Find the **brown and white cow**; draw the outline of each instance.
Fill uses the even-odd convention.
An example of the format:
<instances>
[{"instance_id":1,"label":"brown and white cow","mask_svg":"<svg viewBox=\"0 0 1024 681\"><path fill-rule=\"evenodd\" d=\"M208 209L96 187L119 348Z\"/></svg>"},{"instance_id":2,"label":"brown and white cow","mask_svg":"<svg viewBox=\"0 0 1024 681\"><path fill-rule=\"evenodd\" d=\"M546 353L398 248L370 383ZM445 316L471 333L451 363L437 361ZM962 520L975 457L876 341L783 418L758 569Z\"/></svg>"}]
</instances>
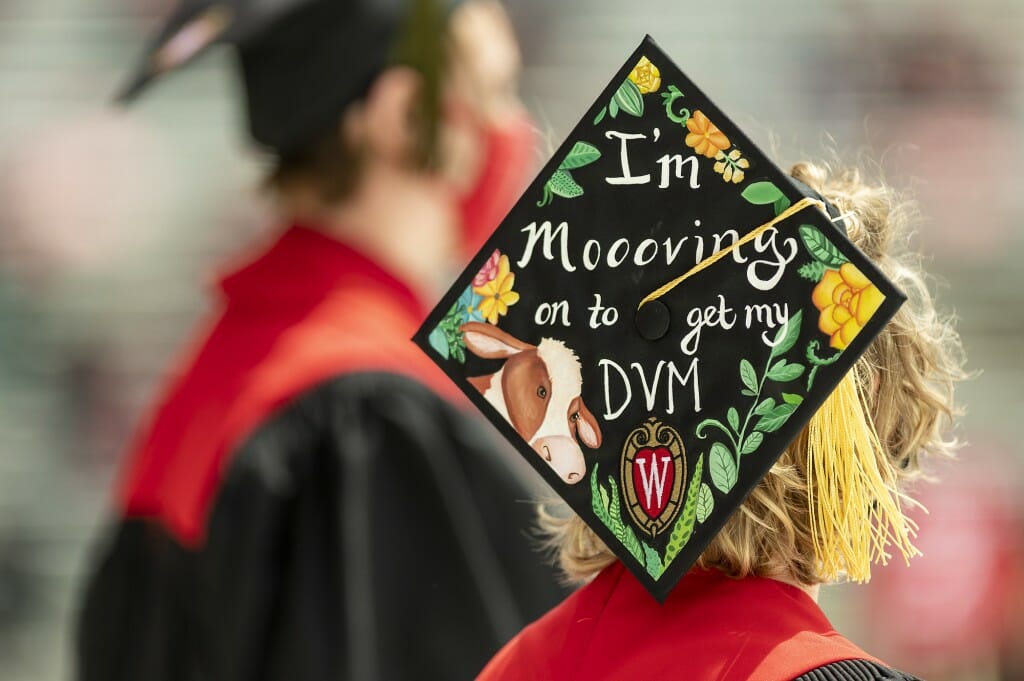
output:
<instances>
[{"instance_id":1,"label":"brown and white cow","mask_svg":"<svg viewBox=\"0 0 1024 681\"><path fill-rule=\"evenodd\" d=\"M602 436L597 420L584 404L581 395L582 380L580 363L574 352L561 341L544 337L537 346L523 342L489 323L469 322L460 327L467 348L478 357L507 360L497 373L467 379L473 386L501 413L517 432L555 471L566 483L575 484L583 479L586 469L584 457L576 438L591 449L599 448Z\"/></svg>"}]
</instances>

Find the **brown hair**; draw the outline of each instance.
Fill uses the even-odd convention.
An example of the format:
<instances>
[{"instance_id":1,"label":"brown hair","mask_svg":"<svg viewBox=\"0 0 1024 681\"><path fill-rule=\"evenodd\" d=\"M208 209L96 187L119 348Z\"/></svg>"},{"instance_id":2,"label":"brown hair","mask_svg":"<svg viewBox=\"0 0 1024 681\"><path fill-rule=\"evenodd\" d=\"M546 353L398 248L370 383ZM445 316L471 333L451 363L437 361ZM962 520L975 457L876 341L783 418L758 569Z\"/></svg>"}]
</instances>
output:
<instances>
[{"instance_id":1,"label":"brown hair","mask_svg":"<svg viewBox=\"0 0 1024 681\"><path fill-rule=\"evenodd\" d=\"M422 84L412 122L416 132L416 144L409 162L420 169L436 166L437 140L441 108L442 81L447 61L447 34L445 27L447 17L437 0L411 0L409 9L398 32L388 66L407 66L419 74ZM297 183L310 184L323 202L334 203L343 199L353 191L361 176L364 150L350 144L339 131L336 125L295 152L275 157L265 184L269 188L279 192Z\"/></svg>"},{"instance_id":2,"label":"brown hair","mask_svg":"<svg viewBox=\"0 0 1024 681\"><path fill-rule=\"evenodd\" d=\"M826 166L802 162L793 167L791 175L817 191L842 212L850 239L908 295L908 300L856 364L862 401L883 449L875 455L883 478L901 482L921 476L921 456L951 456L958 442L948 434L957 411L953 398L954 382L963 378L960 341L950 321L938 314L921 270L913 257L903 250L915 207L887 185L866 182L858 169L847 169L834 173ZM736 577L755 575L787 579L810 585L826 581L817 560L807 498L808 435L806 427L706 548L696 564ZM540 526L568 581L585 581L617 558L577 515L568 512L562 507L540 507Z\"/></svg>"}]
</instances>

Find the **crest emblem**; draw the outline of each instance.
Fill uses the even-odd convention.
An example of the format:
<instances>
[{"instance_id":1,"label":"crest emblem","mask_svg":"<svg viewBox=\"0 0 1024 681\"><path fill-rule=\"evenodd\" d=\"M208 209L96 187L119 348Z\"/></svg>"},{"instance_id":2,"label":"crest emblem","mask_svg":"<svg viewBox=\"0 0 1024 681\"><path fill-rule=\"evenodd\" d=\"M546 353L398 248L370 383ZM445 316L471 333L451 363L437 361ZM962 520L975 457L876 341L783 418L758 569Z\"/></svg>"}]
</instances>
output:
<instances>
[{"instance_id":1,"label":"crest emblem","mask_svg":"<svg viewBox=\"0 0 1024 681\"><path fill-rule=\"evenodd\" d=\"M651 537L655 537L671 524L679 512L686 481L685 451L681 438L675 430L652 417L630 433L623 447L621 462L621 482L629 513L637 525Z\"/></svg>"}]
</instances>

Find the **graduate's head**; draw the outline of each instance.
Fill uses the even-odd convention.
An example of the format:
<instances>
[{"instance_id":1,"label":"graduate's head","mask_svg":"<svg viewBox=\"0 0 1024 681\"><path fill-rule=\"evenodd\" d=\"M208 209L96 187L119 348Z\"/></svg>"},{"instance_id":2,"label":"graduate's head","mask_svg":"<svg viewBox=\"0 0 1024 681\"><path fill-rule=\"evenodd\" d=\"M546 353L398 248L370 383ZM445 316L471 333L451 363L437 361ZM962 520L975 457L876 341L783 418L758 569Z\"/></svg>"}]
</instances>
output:
<instances>
[{"instance_id":1,"label":"graduate's head","mask_svg":"<svg viewBox=\"0 0 1024 681\"><path fill-rule=\"evenodd\" d=\"M312 190L318 199L328 204L344 200L360 183L369 164L381 164L445 180L443 188L458 194L469 193L486 162L485 155L495 147L494 134L514 134L520 173L528 160L532 132L515 95L520 65L517 43L503 9L497 2L474 0L449 8L440 0L408 0L406 12L390 37L390 47L383 59L365 76L363 86L320 124L310 125L299 141L273 149L274 164L269 183L277 191Z\"/></svg>"},{"instance_id":2,"label":"graduate's head","mask_svg":"<svg viewBox=\"0 0 1024 681\"><path fill-rule=\"evenodd\" d=\"M122 101L136 97L156 76L180 68L213 43L227 43L236 50L243 83L250 138L271 156L270 186L284 195L299 192L328 206L344 199L359 184L368 163L383 163L446 180L440 187L459 197L478 187L481 174L493 170L490 156L504 151L503 166L517 166L521 173L529 163L532 131L515 94L520 64L517 44L503 8L493 0L204 0L184 3L168 21L147 54L141 69L122 94ZM520 177L508 184L517 189Z\"/></svg>"},{"instance_id":3,"label":"graduate's head","mask_svg":"<svg viewBox=\"0 0 1024 681\"><path fill-rule=\"evenodd\" d=\"M854 365L852 374L860 386L839 410L831 397L710 541L696 565L719 570L731 576L768 576L811 585L847 575L863 577L874 555L830 549L838 544L884 547L885 543L855 541L890 528L875 514L878 496L899 498L905 482L920 477L923 458L951 456L956 443L949 435L954 413L953 385L962 376L959 340L949 321L937 313L922 271L906 248L913 207L888 186L866 181L861 172L851 169L834 172L824 165L803 162L792 168L791 175L821 195L841 216L850 239L890 279L909 297ZM613 553L578 516L551 512L543 509L541 518L563 570L571 580L584 580L616 559ZM852 307L866 300L856 271L843 266L820 280L814 294L823 318L814 320L822 334L832 334L832 348L843 348L858 316ZM878 439L857 464L866 472L857 479L874 478L876 483L869 493L826 482L817 465L846 443L837 441L849 435L844 421L862 412ZM840 519L843 506L855 510L856 521ZM819 348L820 361L832 352L826 340ZM823 453L814 464L809 451ZM843 482L842 470L830 480Z\"/></svg>"}]
</instances>

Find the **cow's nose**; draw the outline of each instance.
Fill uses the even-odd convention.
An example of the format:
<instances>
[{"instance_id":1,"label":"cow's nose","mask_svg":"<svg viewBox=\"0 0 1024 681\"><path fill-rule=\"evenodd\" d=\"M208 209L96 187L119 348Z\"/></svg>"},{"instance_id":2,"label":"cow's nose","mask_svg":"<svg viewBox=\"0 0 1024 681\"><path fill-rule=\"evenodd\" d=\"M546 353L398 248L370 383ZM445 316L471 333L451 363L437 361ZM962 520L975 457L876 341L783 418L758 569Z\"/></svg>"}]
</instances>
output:
<instances>
[{"instance_id":1,"label":"cow's nose","mask_svg":"<svg viewBox=\"0 0 1024 681\"><path fill-rule=\"evenodd\" d=\"M585 473L585 463L582 451L575 439L567 436L558 435L543 437L532 443L534 451L549 464L562 480L569 484L575 484L580 481Z\"/></svg>"}]
</instances>

